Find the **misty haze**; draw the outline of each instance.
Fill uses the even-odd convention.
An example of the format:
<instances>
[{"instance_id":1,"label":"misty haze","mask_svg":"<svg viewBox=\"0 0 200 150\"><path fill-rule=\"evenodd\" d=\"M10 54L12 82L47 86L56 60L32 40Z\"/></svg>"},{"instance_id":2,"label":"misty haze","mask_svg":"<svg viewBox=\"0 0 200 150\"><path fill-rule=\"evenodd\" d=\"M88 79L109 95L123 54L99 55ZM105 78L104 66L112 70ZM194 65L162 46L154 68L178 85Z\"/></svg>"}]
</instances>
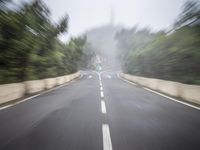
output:
<instances>
[{"instance_id":1,"label":"misty haze","mask_svg":"<svg viewBox=\"0 0 200 150\"><path fill-rule=\"evenodd\" d=\"M200 0L152 0L148 1L142 0L91 0L0 0L0 150L200 150L200 23Z\"/></svg>"}]
</instances>

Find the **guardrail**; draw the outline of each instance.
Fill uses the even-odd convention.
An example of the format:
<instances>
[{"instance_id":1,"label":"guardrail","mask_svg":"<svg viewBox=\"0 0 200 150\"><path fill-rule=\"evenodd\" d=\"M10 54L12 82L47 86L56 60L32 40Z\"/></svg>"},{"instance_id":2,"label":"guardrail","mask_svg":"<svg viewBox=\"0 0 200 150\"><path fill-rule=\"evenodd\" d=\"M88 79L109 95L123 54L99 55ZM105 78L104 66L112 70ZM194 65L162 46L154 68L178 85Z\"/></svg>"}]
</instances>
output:
<instances>
[{"instance_id":1,"label":"guardrail","mask_svg":"<svg viewBox=\"0 0 200 150\"><path fill-rule=\"evenodd\" d=\"M131 74L127 74L122 73L120 76L128 80L143 86L160 92L171 96L180 98L186 101L198 104L200 104L200 86L194 85L185 84L177 82L170 81L157 79L141 77L137 76L129 75Z\"/></svg>"},{"instance_id":2,"label":"guardrail","mask_svg":"<svg viewBox=\"0 0 200 150\"><path fill-rule=\"evenodd\" d=\"M79 72L72 74L58 77L54 78L50 78L46 79L38 80L27 81L19 83L6 84L0 85L0 104L2 104L13 100L18 99L22 97L27 94L31 94L39 92L44 90L49 89L54 87L68 82L74 79L79 77L80 75L80 73Z\"/></svg>"}]
</instances>

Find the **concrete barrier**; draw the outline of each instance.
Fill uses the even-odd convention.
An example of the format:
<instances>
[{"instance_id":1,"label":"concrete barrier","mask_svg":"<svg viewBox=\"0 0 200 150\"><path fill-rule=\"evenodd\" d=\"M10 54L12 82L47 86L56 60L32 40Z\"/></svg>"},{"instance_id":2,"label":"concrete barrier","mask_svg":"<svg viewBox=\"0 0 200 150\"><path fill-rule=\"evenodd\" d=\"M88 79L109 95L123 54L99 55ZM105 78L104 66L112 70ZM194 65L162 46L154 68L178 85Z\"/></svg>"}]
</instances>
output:
<instances>
[{"instance_id":1,"label":"concrete barrier","mask_svg":"<svg viewBox=\"0 0 200 150\"><path fill-rule=\"evenodd\" d=\"M143 86L163 93L171 96L181 98L186 101L198 104L200 104L200 86L194 85L190 85L177 82L170 81L157 79L140 77L122 73L120 76L128 80Z\"/></svg>"},{"instance_id":2,"label":"concrete barrier","mask_svg":"<svg viewBox=\"0 0 200 150\"><path fill-rule=\"evenodd\" d=\"M73 74L72 74L67 77L68 80L70 81L75 79L79 77L80 77L80 72L78 72Z\"/></svg>"},{"instance_id":3,"label":"concrete barrier","mask_svg":"<svg viewBox=\"0 0 200 150\"><path fill-rule=\"evenodd\" d=\"M66 83L70 81L69 75L65 75L67 76L64 76L65 82Z\"/></svg>"},{"instance_id":4,"label":"concrete barrier","mask_svg":"<svg viewBox=\"0 0 200 150\"><path fill-rule=\"evenodd\" d=\"M65 77L63 76L59 76L61 77L57 77L56 80L56 84L59 85L66 83L65 82Z\"/></svg>"},{"instance_id":5,"label":"concrete barrier","mask_svg":"<svg viewBox=\"0 0 200 150\"><path fill-rule=\"evenodd\" d=\"M26 92L27 94L31 94L45 90L45 80L31 80L33 81L28 81L24 82L26 90Z\"/></svg>"},{"instance_id":6,"label":"concrete barrier","mask_svg":"<svg viewBox=\"0 0 200 150\"><path fill-rule=\"evenodd\" d=\"M49 89L55 87L55 86L63 84L68 82L80 76L80 73L78 72L76 73L64 76L62 76L54 78L49 78L41 80L37 80L27 81L21 83L17 83L0 85L0 104L17 99L22 97L26 94L33 94L42 91L46 89Z\"/></svg>"},{"instance_id":7,"label":"concrete barrier","mask_svg":"<svg viewBox=\"0 0 200 150\"><path fill-rule=\"evenodd\" d=\"M75 73L75 78L81 77L79 76L81 75L80 72L76 72L78 73Z\"/></svg>"},{"instance_id":8,"label":"concrete barrier","mask_svg":"<svg viewBox=\"0 0 200 150\"><path fill-rule=\"evenodd\" d=\"M45 88L48 89L55 87L57 85L57 81L56 78L47 78L49 79L44 79L45 81Z\"/></svg>"},{"instance_id":9,"label":"concrete barrier","mask_svg":"<svg viewBox=\"0 0 200 150\"><path fill-rule=\"evenodd\" d=\"M0 85L0 104L16 99L17 99L21 97L25 94L25 85L22 83L15 83L11 84L8 84Z\"/></svg>"},{"instance_id":10,"label":"concrete barrier","mask_svg":"<svg viewBox=\"0 0 200 150\"><path fill-rule=\"evenodd\" d=\"M179 87L180 97L186 100L188 100L194 103L200 104L200 86L193 85L189 85L181 84Z\"/></svg>"},{"instance_id":11,"label":"concrete barrier","mask_svg":"<svg viewBox=\"0 0 200 150\"><path fill-rule=\"evenodd\" d=\"M73 78L72 75L69 75L69 80L70 82Z\"/></svg>"}]
</instances>

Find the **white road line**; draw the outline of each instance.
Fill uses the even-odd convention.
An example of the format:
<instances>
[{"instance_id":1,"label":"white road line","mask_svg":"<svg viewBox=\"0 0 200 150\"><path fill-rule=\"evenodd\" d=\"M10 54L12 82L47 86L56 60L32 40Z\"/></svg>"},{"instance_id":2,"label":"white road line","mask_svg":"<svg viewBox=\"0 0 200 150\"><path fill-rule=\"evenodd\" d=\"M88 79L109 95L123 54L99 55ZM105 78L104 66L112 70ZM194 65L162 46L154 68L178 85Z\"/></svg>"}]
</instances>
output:
<instances>
[{"instance_id":1,"label":"white road line","mask_svg":"<svg viewBox=\"0 0 200 150\"><path fill-rule=\"evenodd\" d=\"M108 75L107 78L111 79L113 77L110 75Z\"/></svg>"},{"instance_id":2,"label":"white road line","mask_svg":"<svg viewBox=\"0 0 200 150\"><path fill-rule=\"evenodd\" d=\"M200 107L195 106L190 104L176 99L163 94L152 90L148 88L144 88L144 89L159 95L174 101L182 104L196 109L200 110Z\"/></svg>"},{"instance_id":3,"label":"white road line","mask_svg":"<svg viewBox=\"0 0 200 150\"><path fill-rule=\"evenodd\" d=\"M102 99L103 97L104 99L104 94L102 90L100 93Z\"/></svg>"},{"instance_id":4,"label":"white road line","mask_svg":"<svg viewBox=\"0 0 200 150\"><path fill-rule=\"evenodd\" d=\"M53 88L46 91L44 91L39 94L34 95L24 99L17 102L15 102L12 104L7 105L2 107L0 107L0 110L2 110L16 105L22 103L26 101L34 98L39 96L50 92L58 89L68 85L73 82L74 82L74 80L78 80L76 79L75 79L70 81L66 83L64 83L64 84ZM78 79L79 79L83 77L82 73L81 75Z\"/></svg>"},{"instance_id":5,"label":"white road line","mask_svg":"<svg viewBox=\"0 0 200 150\"><path fill-rule=\"evenodd\" d=\"M102 100L101 103L101 112L104 114L108 113L106 112L106 108L105 101Z\"/></svg>"},{"instance_id":6,"label":"white road line","mask_svg":"<svg viewBox=\"0 0 200 150\"><path fill-rule=\"evenodd\" d=\"M99 80L100 84L101 87L102 85L101 73L98 73Z\"/></svg>"},{"instance_id":7,"label":"white road line","mask_svg":"<svg viewBox=\"0 0 200 150\"><path fill-rule=\"evenodd\" d=\"M100 90L103 91L103 87L101 86L100 85Z\"/></svg>"},{"instance_id":8,"label":"white road line","mask_svg":"<svg viewBox=\"0 0 200 150\"><path fill-rule=\"evenodd\" d=\"M14 105L6 105L8 106L4 106L0 108L0 110L2 110L10 107Z\"/></svg>"},{"instance_id":9,"label":"white road line","mask_svg":"<svg viewBox=\"0 0 200 150\"><path fill-rule=\"evenodd\" d=\"M127 80L123 80L131 84L136 85L138 84L135 83Z\"/></svg>"},{"instance_id":10,"label":"white road line","mask_svg":"<svg viewBox=\"0 0 200 150\"><path fill-rule=\"evenodd\" d=\"M199 110L200 110L200 107L196 106L193 105L186 102L184 102L180 100L178 100L174 98L168 96L158 92L150 89L148 88L144 88L144 89L159 95L174 101L182 104L193 108ZM123 77L120 77L119 73L118 76L117 74L118 78L122 79L124 81L134 85L138 85L137 84L122 78Z\"/></svg>"},{"instance_id":11,"label":"white road line","mask_svg":"<svg viewBox=\"0 0 200 150\"><path fill-rule=\"evenodd\" d=\"M88 78L92 78L92 75L89 75Z\"/></svg>"},{"instance_id":12,"label":"white road line","mask_svg":"<svg viewBox=\"0 0 200 150\"><path fill-rule=\"evenodd\" d=\"M100 82L101 80L101 76L99 72L98 75Z\"/></svg>"},{"instance_id":13,"label":"white road line","mask_svg":"<svg viewBox=\"0 0 200 150\"><path fill-rule=\"evenodd\" d=\"M117 76L119 76L117 77L124 81L131 84L136 86L137 84L128 80L121 77L120 77L119 73Z\"/></svg>"},{"instance_id":14,"label":"white road line","mask_svg":"<svg viewBox=\"0 0 200 150\"><path fill-rule=\"evenodd\" d=\"M108 124L104 124L102 125L103 139L103 150L112 150L112 145L111 141L110 132Z\"/></svg>"},{"instance_id":15,"label":"white road line","mask_svg":"<svg viewBox=\"0 0 200 150\"><path fill-rule=\"evenodd\" d=\"M17 102L12 105L14 105L19 104L26 101L34 98L46 93L45 91L44 93L38 94L27 98ZM48 92L50 92L49 90ZM51 91L52 91L52 90L51 89Z\"/></svg>"},{"instance_id":16,"label":"white road line","mask_svg":"<svg viewBox=\"0 0 200 150\"><path fill-rule=\"evenodd\" d=\"M26 101L34 98L46 93L51 91L53 90L49 90L49 91L44 92L40 94L35 95L24 99L17 102L15 102L12 104L7 105L2 107L0 107L0 110L2 110L16 105L22 103ZM56 87L56 89L57 89L57 88ZM55 89L54 88L54 90L55 90Z\"/></svg>"}]
</instances>

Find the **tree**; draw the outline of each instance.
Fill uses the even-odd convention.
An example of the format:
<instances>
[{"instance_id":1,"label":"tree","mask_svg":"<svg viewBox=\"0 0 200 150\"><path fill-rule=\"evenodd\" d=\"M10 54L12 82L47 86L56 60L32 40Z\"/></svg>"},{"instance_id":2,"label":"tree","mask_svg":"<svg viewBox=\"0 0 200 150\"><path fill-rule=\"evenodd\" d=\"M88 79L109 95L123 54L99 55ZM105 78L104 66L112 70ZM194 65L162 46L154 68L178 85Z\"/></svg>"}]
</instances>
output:
<instances>
[{"instance_id":1,"label":"tree","mask_svg":"<svg viewBox=\"0 0 200 150\"><path fill-rule=\"evenodd\" d=\"M199 25L200 25L200 3L196 1L187 1L184 5L182 12L179 17L179 19L175 22L174 27L176 29L177 29L184 26Z\"/></svg>"},{"instance_id":2,"label":"tree","mask_svg":"<svg viewBox=\"0 0 200 150\"><path fill-rule=\"evenodd\" d=\"M67 31L68 25L68 17L67 15L60 20L59 23L52 23L50 19L50 12L47 6L40 0L35 0L30 3L26 3L22 4L19 8L15 10L7 8L8 9L1 9L0 18L0 83L16 82L33 79L38 79L63 75L67 73L71 73L76 71L78 66L77 64L80 58L82 53L82 49L86 39L73 38L69 43L70 44L65 44L59 41L58 36L59 35ZM6 5L14 2L7 1L5 0L0 2L1 6Z\"/></svg>"},{"instance_id":3,"label":"tree","mask_svg":"<svg viewBox=\"0 0 200 150\"><path fill-rule=\"evenodd\" d=\"M168 34L163 31L158 32L154 33L148 32L143 32L147 30L131 30L135 32L126 32L125 28L117 37L118 43L121 49L119 54L124 53L125 48L125 53L122 58L121 62L123 71L134 75L155 78L175 81L192 84L200 84L200 35L199 12L199 5L195 2L187 2L180 16L177 20L176 25L176 29L172 34ZM129 40L128 42L125 40Z\"/></svg>"}]
</instances>

